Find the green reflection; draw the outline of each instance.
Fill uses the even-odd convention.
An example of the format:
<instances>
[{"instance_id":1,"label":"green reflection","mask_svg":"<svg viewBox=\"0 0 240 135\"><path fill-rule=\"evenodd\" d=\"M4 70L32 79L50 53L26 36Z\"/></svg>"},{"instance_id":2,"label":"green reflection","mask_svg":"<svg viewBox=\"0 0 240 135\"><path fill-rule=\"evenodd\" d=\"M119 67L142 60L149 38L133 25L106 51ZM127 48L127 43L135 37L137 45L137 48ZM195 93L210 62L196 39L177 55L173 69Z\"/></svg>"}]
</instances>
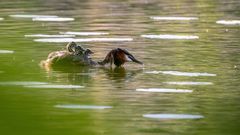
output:
<instances>
[{"instance_id":1,"label":"green reflection","mask_svg":"<svg viewBox=\"0 0 240 135\"><path fill-rule=\"evenodd\" d=\"M228 134L235 135L239 134L239 77L239 58L239 26L235 25L231 26L216 24L216 20L235 20L239 18L239 0L224 0L216 1L198 0L194 1L190 0L157 1L153 0L144 1L132 0L119 1L115 0L105 1L90 0L86 1L26 0L14 0L8 1L2 0L0 4L0 17L5 19L0 21L0 50L7 50L14 51L14 53L0 53L0 60L0 128L1 134L14 135L24 135L28 134L41 135L64 134L73 135L77 134L92 135L104 134L109 135L120 135L124 134L137 135L162 134L170 135L175 134L224 135ZM45 59L50 52L63 49L66 43L44 43L34 42L35 37L24 37L24 35L39 34L57 34L68 31L83 32L106 32L110 35L90 36L85 37L130 37L134 40L130 42L109 43L101 42L81 43L95 52L92 59L101 60L109 50L118 47L126 48L146 64L144 68L129 63L123 68L99 68L60 66L49 69L44 69L39 66L40 61ZM8 16L16 14L31 14L54 15L75 18L73 22L34 22L29 18L15 18ZM22 85L5 85L1 82L41 82L59 85L78 85L86 87L79 89L68 88L64 89L29 88ZM144 114L196 114L203 115L204 119L192 120L166 120L148 119L141 116ZM200 39L188 40L174 40L148 39L140 36L147 34L163 34L196 35ZM145 74L145 71L170 71L208 73L216 74L216 76L201 76L195 77L160 74ZM147 93L137 92L136 88L154 88L187 89L193 90L193 93ZM60 104L112 106L114 108L101 110L74 109L54 108ZM152 20L150 16L175 16L198 17L198 20L184 21L160 21ZM213 85L178 85L168 84L163 82L209 82ZM86 36L76 36L81 39Z\"/></svg>"}]
</instances>

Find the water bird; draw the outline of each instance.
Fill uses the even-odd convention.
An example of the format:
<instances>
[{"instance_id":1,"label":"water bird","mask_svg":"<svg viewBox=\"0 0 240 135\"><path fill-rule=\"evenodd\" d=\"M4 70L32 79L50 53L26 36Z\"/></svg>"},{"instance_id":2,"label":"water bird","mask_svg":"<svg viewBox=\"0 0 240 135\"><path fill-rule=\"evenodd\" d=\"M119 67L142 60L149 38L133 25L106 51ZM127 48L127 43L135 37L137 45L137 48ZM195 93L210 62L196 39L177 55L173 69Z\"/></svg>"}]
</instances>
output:
<instances>
[{"instance_id":1,"label":"water bird","mask_svg":"<svg viewBox=\"0 0 240 135\"><path fill-rule=\"evenodd\" d=\"M110 51L102 61L95 61L91 59L90 55L94 53L94 52L87 48L88 49L83 48L82 46L78 45L74 42L71 42L66 45L66 50L60 51L51 52L48 56L46 60L42 61L41 60L41 65L45 67L50 67L56 65L61 65L63 64L68 65L72 65L91 66L95 67L100 66L105 66L106 64L110 64L111 67L113 64L117 67L121 67L122 66L127 62L134 62L139 64L143 64L142 62L138 60L130 53L125 49L119 48L114 49Z\"/></svg>"},{"instance_id":2,"label":"water bird","mask_svg":"<svg viewBox=\"0 0 240 135\"><path fill-rule=\"evenodd\" d=\"M124 65L125 62L131 62L131 61L139 64L143 64L142 62L138 60L131 54L126 50L125 49L117 48L112 50L111 50L106 56L104 60L97 63L101 64L99 65L104 65L108 63L110 63L111 67L113 64L113 62L115 66L119 67L123 65Z\"/></svg>"},{"instance_id":3,"label":"water bird","mask_svg":"<svg viewBox=\"0 0 240 135\"><path fill-rule=\"evenodd\" d=\"M46 67L50 67L54 65L64 65L62 64L69 65L67 64L76 65L81 65L86 64L89 58L87 58L89 55L93 53L89 48L85 49L82 47L78 45L74 42L71 42L66 45L66 49L64 50L59 51L55 51L50 53L49 54L46 60L41 61L40 65Z\"/></svg>"}]
</instances>

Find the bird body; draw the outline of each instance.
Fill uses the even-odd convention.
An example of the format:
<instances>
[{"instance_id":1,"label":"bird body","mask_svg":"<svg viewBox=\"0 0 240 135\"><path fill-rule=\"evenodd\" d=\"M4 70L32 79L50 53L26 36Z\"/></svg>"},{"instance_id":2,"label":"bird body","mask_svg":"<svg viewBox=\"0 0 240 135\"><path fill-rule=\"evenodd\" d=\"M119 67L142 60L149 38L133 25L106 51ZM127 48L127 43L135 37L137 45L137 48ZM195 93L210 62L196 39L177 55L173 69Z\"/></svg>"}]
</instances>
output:
<instances>
[{"instance_id":1,"label":"bird body","mask_svg":"<svg viewBox=\"0 0 240 135\"><path fill-rule=\"evenodd\" d=\"M62 51L57 51L53 52L48 55L47 60L42 61L41 64L41 65L46 66L50 66L62 64L78 65L97 66L104 66L109 63L111 67L113 64L117 67L123 66L125 62L127 62L131 61L140 64L144 64L138 60L131 54L126 50L125 49L117 48L112 50L108 53L104 59L104 60L96 62L91 59L90 55L94 53L89 49L84 49L82 46L78 45L74 42L70 42L66 47L66 50Z\"/></svg>"},{"instance_id":2,"label":"bird body","mask_svg":"<svg viewBox=\"0 0 240 135\"><path fill-rule=\"evenodd\" d=\"M117 48L112 50L106 55L106 56L104 60L100 62L98 62L102 65L106 65L104 64L110 63L111 67L113 62L115 66L119 67L123 65L124 65L125 62L130 62L130 61L140 64L144 64L138 60L131 54L126 50L125 49Z\"/></svg>"}]
</instances>

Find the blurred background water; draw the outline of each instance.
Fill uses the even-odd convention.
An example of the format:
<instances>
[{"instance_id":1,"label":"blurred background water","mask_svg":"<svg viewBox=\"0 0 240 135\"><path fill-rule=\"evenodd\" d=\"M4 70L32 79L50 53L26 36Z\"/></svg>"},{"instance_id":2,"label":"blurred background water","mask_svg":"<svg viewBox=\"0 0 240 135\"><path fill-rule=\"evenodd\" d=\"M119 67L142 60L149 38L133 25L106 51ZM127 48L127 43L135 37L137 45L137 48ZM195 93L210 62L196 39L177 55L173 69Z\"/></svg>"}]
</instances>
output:
<instances>
[{"instance_id":1,"label":"blurred background water","mask_svg":"<svg viewBox=\"0 0 240 135\"><path fill-rule=\"evenodd\" d=\"M1 0L0 5L0 112L0 128L1 134L12 135L25 135L29 134L40 135L66 134L71 135L79 134L90 135L120 135L124 134L135 135L163 134L168 135L178 134L225 135L239 135L240 101L239 97L240 75L239 71L240 53L239 41L240 29L240 0L220 0L216 1L200 0L175 0L171 1L157 0L126 0L122 1L112 0L105 1L91 0L80 1L76 0L10 0ZM145 64L144 67L133 64L126 64L124 68L59 67L55 69L46 69L39 66L40 61L45 59L50 51L63 50L68 41L78 39L83 46L94 51L93 59L99 60L103 59L108 51L118 47L125 48ZM66 37L58 37L66 32L79 32ZM58 36L52 40L51 35ZM119 41L113 41L112 37Z\"/></svg>"}]
</instances>

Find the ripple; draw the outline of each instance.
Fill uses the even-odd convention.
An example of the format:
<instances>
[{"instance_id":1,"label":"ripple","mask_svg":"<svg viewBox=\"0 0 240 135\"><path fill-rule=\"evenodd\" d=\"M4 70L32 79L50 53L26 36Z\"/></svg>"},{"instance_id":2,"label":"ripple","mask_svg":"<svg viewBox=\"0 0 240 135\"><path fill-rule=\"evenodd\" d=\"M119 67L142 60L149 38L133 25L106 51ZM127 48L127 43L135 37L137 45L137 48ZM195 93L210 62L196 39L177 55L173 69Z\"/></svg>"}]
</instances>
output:
<instances>
[{"instance_id":1,"label":"ripple","mask_svg":"<svg viewBox=\"0 0 240 135\"><path fill-rule=\"evenodd\" d=\"M10 53L14 53L14 51L8 50L0 50L0 54Z\"/></svg>"},{"instance_id":2,"label":"ripple","mask_svg":"<svg viewBox=\"0 0 240 135\"><path fill-rule=\"evenodd\" d=\"M15 81L11 82L0 82L0 85L43 85L48 83L45 82L36 82L28 81L30 82L26 81Z\"/></svg>"},{"instance_id":3,"label":"ripple","mask_svg":"<svg viewBox=\"0 0 240 135\"><path fill-rule=\"evenodd\" d=\"M201 115L184 114L144 114L143 117L157 119L200 119L205 117Z\"/></svg>"},{"instance_id":4,"label":"ripple","mask_svg":"<svg viewBox=\"0 0 240 135\"><path fill-rule=\"evenodd\" d=\"M54 107L58 108L71 109L109 109L113 107L109 106L104 106L90 105L55 105Z\"/></svg>"},{"instance_id":5,"label":"ripple","mask_svg":"<svg viewBox=\"0 0 240 135\"><path fill-rule=\"evenodd\" d=\"M9 15L10 17L19 18L55 18L59 16L51 15L29 15L25 14L25 15L18 14L16 15Z\"/></svg>"},{"instance_id":6,"label":"ripple","mask_svg":"<svg viewBox=\"0 0 240 135\"><path fill-rule=\"evenodd\" d=\"M130 38L84 38L80 39L72 38L44 38L40 39L34 39L34 41L39 42L53 42L57 43L66 42L72 42L70 41L77 42L116 42L127 41L131 41L134 39Z\"/></svg>"},{"instance_id":7,"label":"ripple","mask_svg":"<svg viewBox=\"0 0 240 135\"><path fill-rule=\"evenodd\" d=\"M57 43L66 42L73 42L71 41L77 42L75 40L77 39L71 38L42 38L40 39L34 39L35 42L53 42Z\"/></svg>"},{"instance_id":8,"label":"ripple","mask_svg":"<svg viewBox=\"0 0 240 135\"><path fill-rule=\"evenodd\" d=\"M162 35L141 35L141 37L153 39L175 39L179 40L186 39L186 40L193 39L199 39L199 37L198 36L184 35L171 35L166 34Z\"/></svg>"},{"instance_id":9,"label":"ripple","mask_svg":"<svg viewBox=\"0 0 240 135\"><path fill-rule=\"evenodd\" d=\"M231 25L240 25L240 20L220 20L215 22L218 24Z\"/></svg>"},{"instance_id":10,"label":"ripple","mask_svg":"<svg viewBox=\"0 0 240 135\"><path fill-rule=\"evenodd\" d=\"M211 85L214 83L210 82L164 82L164 83L172 85Z\"/></svg>"},{"instance_id":11,"label":"ripple","mask_svg":"<svg viewBox=\"0 0 240 135\"><path fill-rule=\"evenodd\" d=\"M84 88L84 86L76 85L61 85L47 84L42 84L38 85L28 85L24 87L33 88L50 88L65 89L70 88L75 89L80 88Z\"/></svg>"},{"instance_id":12,"label":"ripple","mask_svg":"<svg viewBox=\"0 0 240 135\"><path fill-rule=\"evenodd\" d=\"M25 37L43 37L56 38L64 38L71 37L75 37L75 35L55 35L41 34L33 34L31 35L25 35Z\"/></svg>"},{"instance_id":13,"label":"ripple","mask_svg":"<svg viewBox=\"0 0 240 135\"><path fill-rule=\"evenodd\" d=\"M154 16L149 18L152 18L150 19L157 20L198 20L198 18L196 17L162 17L158 16Z\"/></svg>"},{"instance_id":14,"label":"ripple","mask_svg":"<svg viewBox=\"0 0 240 135\"><path fill-rule=\"evenodd\" d=\"M172 71L148 71L144 73L153 74L159 74L159 73L172 75L179 76L189 76L193 77L198 76L216 76L216 74L204 73L199 73L195 72L197 73L191 72L186 72Z\"/></svg>"},{"instance_id":15,"label":"ripple","mask_svg":"<svg viewBox=\"0 0 240 135\"><path fill-rule=\"evenodd\" d=\"M75 35L85 36L98 35L107 35L110 33L102 32L60 32L60 34L64 34Z\"/></svg>"},{"instance_id":16,"label":"ripple","mask_svg":"<svg viewBox=\"0 0 240 135\"><path fill-rule=\"evenodd\" d=\"M76 85L62 85L50 84L46 82L42 82L28 81L15 81L11 82L0 82L0 85L21 85L28 88L56 88L60 89L71 88L75 89L78 88L84 88L84 86Z\"/></svg>"},{"instance_id":17,"label":"ripple","mask_svg":"<svg viewBox=\"0 0 240 135\"><path fill-rule=\"evenodd\" d=\"M150 88L146 89L138 88L140 89L136 89L136 91L147 92L153 92L168 93L191 93L192 91L193 90L179 89L173 89L159 88Z\"/></svg>"},{"instance_id":18,"label":"ripple","mask_svg":"<svg viewBox=\"0 0 240 135\"><path fill-rule=\"evenodd\" d=\"M2 20L4 20L4 18L0 18L0 22Z\"/></svg>"},{"instance_id":19,"label":"ripple","mask_svg":"<svg viewBox=\"0 0 240 135\"><path fill-rule=\"evenodd\" d=\"M31 20L36 21L47 21L60 22L69 21L73 21L76 19L72 18L58 17L36 17Z\"/></svg>"}]
</instances>

